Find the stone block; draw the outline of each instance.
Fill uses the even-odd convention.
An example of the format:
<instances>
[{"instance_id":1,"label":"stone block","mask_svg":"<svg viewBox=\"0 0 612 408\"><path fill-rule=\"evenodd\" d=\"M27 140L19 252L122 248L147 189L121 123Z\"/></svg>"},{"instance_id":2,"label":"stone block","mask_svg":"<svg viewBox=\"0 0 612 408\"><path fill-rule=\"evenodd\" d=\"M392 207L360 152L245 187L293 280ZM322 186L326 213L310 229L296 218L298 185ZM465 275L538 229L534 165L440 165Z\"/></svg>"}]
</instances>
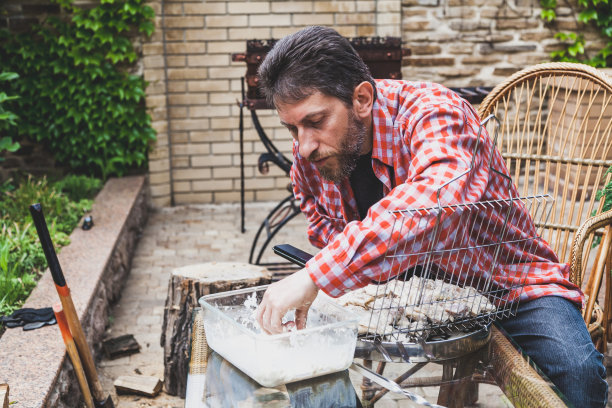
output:
<instances>
[{"instance_id":1,"label":"stone block","mask_svg":"<svg viewBox=\"0 0 612 408\"><path fill-rule=\"evenodd\" d=\"M208 79L208 74L206 69L196 68L173 68L167 70L168 74L168 80L201 79Z\"/></svg>"},{"instance_id":2,"label":"stone block","mask_svg":"<svg viewBox=\"0 0 612 408\"><path fill-rule=\"evenodd\" d=\"M186 15L198 15L225 14L227 11L227 4L224 2L212 2L206 1L204 2L196 2L192 3L188 2L185 2L183 7Z\"/></svg>"},{"instance_id":3,"label":"stone block","mask_svg":"<svg viewBox=\"0 0 612 408\"><path fill-rule=\"evenodd\" d=\"M187 56L187 65L191 67L197 67L220 66L228 66L230 63L230 57L228 54L218 55L212 55L207 53L203 55L191 55Z\"/></svg>"},{"instance_id":4,"label":"stone block","mask_svg":"<svg viewBox=\"0 0 612 408\"><path fill-rule=\"evenodd\" d=\"M187 81L187 88L188 92L199 92L222 91L229 91L229 80L224 80L214 79L216 80Z\"/></svg>"},{"instance_id":5,"label":"stone block","mask_svg":"<svg viewBox=\"0 0 612 408\"><path fill-rule=\"evenodd\" d=\"M271 11L274 13L309 13L313 11L313 3L310 1L276 1L271 3Z\"/></svg>"},{"instance_id":6,"label":"stone block","mask_svg":"<svg viewBox=\"0 0 612 408\"><path fill-rule=\"evenodd\" d=\"M144 76L145 81L149 82L156 81L165 80L165 74L164 69L145 69L143 74Z\"/></svg>"},{"instance_id":7,"label":"stone block","mask_svg":"<svg viewBox=\"0 0 612 408\"><path fill-rule=\"evenodd\" d=\"M411 66L423 67L424 66L452 66L455 62L455 58L441 57L410 57L403 60L406 65Z\"/></svg>"},{"instance_id":8,"label":"stone block","mask_svg":"<svg viewBox=\"0 0 612 408\"><path fill-rule=\"evenodd\" d=\"M248 14L250 15L255 14L269 14L270 10L270 2L260 2L256 1L250 2L238 1L240 2L231 2L227 3L229 14Z\"/></svg>"},{"instance_id":9,"label":"stone block","mask_svg":"<svg viewBox=\"0 0 612 408\"><path fill-rule=\"evenodd\" d=\"M493 75L497 76L508 77L510 76L521 69L520 67L510 66L512 67L494 67L493 74Z\"/></svg>"},{"instance_id":10,"label":"stone block","mask_svg":"<svg viewBox=\"0 0 612 408\"><path fill-rule=\"evenodd\" d=\"M166 16L178 15L182 15L183 13L183 4L179 3L166 3L164 6L164 12Z\"/></svg>"},{"instance_id":11,"label":"stone block","mask_svg":"<svg viewBox=\"0 0 612 408\"><path fill-rule=\"evenodd\" d=\"M285 27L273 27L271 31L272 33L270 37L273 38L282 38L288 35L292 34L301 29L306 27L308 25L299 25L295 23L294 22L291 26ZM238 87L235 89L237 90L240 88Z\"/></svg>"},{"instance_id":12,"label":"stone block","mask_svg":"<svg viewBox=\"0 0 612 408\"><path fill-rule=\"evenodd\" d=\"M192 169L186 168L188 169L178 169L173 171L173 180L201 180L210 179L211 175L210 169L204 168Z\"/></svg>"},{"instance_id":13,"label":"stone block","mask_svg":"<svg viewBox=\"0 0 612 408\"><path fill-rule=\"evenodd\" d=\"M495 52L510 53L522 53L534 51L538 48L536 44L514 43L498 43L493 45L493 49Z\"/></svg>"},{"instance_id":14,"label":"stone block","mask_svg":"<svg viewBox=\"0 0 612 408\"><path fill-rule=\"evenodd\" d=\"M176 68L181 67L185 67L186 65L186 57L181 55L171 55L173 56L168 55L166 58L166 62L168 67Z\"/></svg>"},{"instance_id":15,"label":"stone block","mask_svg":"<svg viewBox=\"0 0 612 408\"><path fill-rule=\"evenodd\" d=\"M195 142L217 142L219 141L226 142L231 140L231 135L230 131L225 130L217 131L209 130L207 131L192 131L189 133L190 141Z\"/></svg>"},{"instance_id":16,"label":"stone block","mask_svg":"<svg viewBox=\"0 0 612 408\"><path fill-rule=\"evenodd\" d=\"M220 41L227 40L228 36L227 34L227 30L223 28L208 28L204 29L194 30L189 29L185 30L185 40L190 41Z\"/></svg>"},{"instance_id":17,"label":"stone block","mask_svg":"<svg viewBox=\"0 0 612 408\"><path fill-rule=\"evenodd\" d=\"M206 16L205 18L206 28L223 27L243 27L248 25L248 20L246 15L221 15L217 16Z\"/></svg>"},{"instance_id":18,"label":"stone block","mask_svg":"<svg viewBox=\"0 0 612 408\"><path fill-rule=\"evenodd\" d=\"M361 12L372 12L376 11L377 4L380 2L372 0L364 1L358 1L360 0L356 1L356 11ZM400 7L401 9L401 5L400 3Z\"/></svg>"},{"instance_id":19,"label":"stone block","mask_svg":"<svg viewBox=\"0 0 612 408\"><path fill-rule=\"evenodd\" d=\"M168 89L170 93L183 92L187 91L187 82L185 81L173 80L168 82Z\"/></svg>"},{"instance_id":20,"label":"stone block","mask_svg":"<svg viewBox=\"0 0 612 408\"><path fill-rule=\"evenodd\" d=\"M148 165L150 173L159 172L165 172L169 170L169 161L166 157L165 159L157 160L153 160L149 161Z\"/></svg>"},{"instance_id":21,"label":"stone block","mask_svg":"<svg viewBox=\"0 0 612 408\"><path fill-rule=\"evenodd\" d=\"M542 41L546 39L552 39L553 37L552 33L546 30L547 31L541 31L537 30L539 31L534 31L522 32L518 35L520 35L520 40L527 41L534 41L538 42Z\"/></svg>"},{"instance_id":22,"label":"stone block","mask_svg":"<svg viewBox=\"0 0 612 408\"><path fill-rule=\"evenodd\" d=\"M291 14L269 14L267 15L249 15L249 22L248 24L252 27L266 27L291 26Z\"/></svg>"},{"instance_id":23,"label":"stone block","mask_svg":"<svg viewBox=\"0 0 612 408\"><path fill-rule=\"evenodd\" d=\"M212 149L212 153L215 154L227 154L236 153L240 151L240 147L239 147L238 143L232 142L228 142L230 143L217 143L213 144ZM244 146L245 151L250 151L250 149L248 150L247 149L248 146Z\"/></svg>"},{"instance_id":24,"label":"stone block","mask_svg":"<svg viewBox=\"0 0 612 408\"><path fill-rule=\"evenodd\" d=\"M315 13L350 13L356 11L356 5L354 1L314 1L314 9Z\"/></svg>"},{"instance_id":25,"label":"stone block","mask_svg":"<svg viewBox=\"0 0 612 408\"><path fill-rule=\"evenodd\" d=\"M186 204L196 204L209 203L213 202L213 197L212 193L197 193L192 192L188 193L183 193L175 194L175 202L177 205Z\"/></svg>"},{"instance_id":26,"label":"stone block","mask_svg":"<svg viewBox=\"0 0 612 408\"><path fill-rule=\"evenodd\" d=\"M540 21L533 19L498 19L495 23L497 30L516 30L531 29L536 28L540 26Z\"/></svg>"},{"instance_id":27,"label":"stone block","mask_svg":"<svg viewBox=\"0 0 612 408\"><path fill-rule=\"evenodd\" d=\"M270 27L259 27L255 28L229 28L229 40L248 40L256 38L270 38L271 32ZM275 38L280 38L279 36Z\"/></svg>"},{"instance_id":28,"label":"stone block","mask_svg":"<svg viewBox=\"0 0 612 408\"><path fill-rule=\"evenodd\" d=\"M461 62L465 65L473 64L476 65L485 66L494 64L500 62L501 60L500 56L472 56L462 57Z\"/></svg>"},{"instance_id":29,"label":"stone block","mask_svg":"<svg viewBox=\"0 0 612 408\"><path fill-rule=\"evenodd\" d=\"M428 55L439 54L441 51L441 47L436 44L411 43L406 45L411 51L412 55Z\"/></svg>"},{"instance_id":30,"label":"stone block","mask_svg":"<svg viewBox=\"0 0 612 408\"><path fill-rule=\"evenodd\" d=\"M421 32L426 31L432 28L431 25L432 21L428 19L404 18L402 21L402 30L405 32ZM408 38L412 37L411 33Z\"/></svg>"},{"instance_id":31,"label":"stone block","mask_svg":"<svg viewBox=\"0 0 612 408\"><path fill-rule=\"evenodd\" d=\"M316 18L313 14L293 14L292 19L293 24L300 26L306 26L312 24L314 18L318 24L325 25L334 25L334 14L328 13L319 13L321 14L316 14ZM296 32L295 27L292 26L289 30L292 30L292 32Z\"/></svg>"},{"instance_id":32,"label":"stone block","mask_svg":"<svg viewBox=\"0 0 612 408\"><path fill-rule=\"evenodd\" d=\"M237 66L235 67L226 67L222 68L216 67L208 69L209 74L211 79L222 79L235 78L239 78L245 74L245 66Z\"/></svg>"},{"instance_id":33,"label":"stone block","mask_svg":"<svg viewBox=\"0 0 612 408\"><path fill-rule=\"evenodd\" d=\"M453 54L466 54L471 55L473 52L475 48L474 44L470 43L452 43L454 44L449 44L446 48L446 52Z\"/></svg>"},{"instance_id":34,"label":"stone block","mask_svg":"<svg viewBox=\"0 0 612 408\"><path fill-rule=\"evenodd\" d=\"M207 106L191 106L189 112L191 118L214 117L225 117L229 116L229 106L222 106L209 105Z\"/></svg>"},{"instance_id":35,"label":"stone block","mask_svg":"<svg viewBox=\"0 0 612 408\"><path fill-rule=\"evenodd\" d=\"M228 191L233 189L233 183L231 179L223 180L218 179L214 180L194 180L192 183L192 188L194 192L209 192L224 191Z\"/></svg>"},{"instance_id":36,"label":"stone block","mask_svg":"<svg viewBox=\"0 0 612 408\"><path fill-rule=\"evenodd\" d=\"M205 22L203 17L191 16L181 16L179 17L165 17L164 21L165 27L170 28L191 28L204 27L204 22Z\"/></svg>"},{"instance_id":37,"label":"stone block","mask_svg":"<svg viewBox=\"0 0 612 408\"><path fill-rule=\"evenodd\" d=\"M193 130L200 130L209 128L209 123L207 119L184 119L182 120L172 120L172 131Z\"/></svg>"},{"instance_id":38,"label":"stone block","mask_svg":"<svg viewBox=\"0 0 612 408\"><path fill-rule=\"evenodd\" d=\"M373 23L371 22L376 21L376 15L373 13L336 13L335 16L335 23L344 25L345 24L356 24L354 25Z\"/></svg>"},{"instance_id":39,"label":"stone block","mask_svg":"<svg viewBox=\"0 0 612 408\"><path fill-rule=\"evenodd\" d=\"M170 111L169 109L171 119L183 119L188 117L188 114L187 107L170 107Z\"/></svg>"},{"instance_id":40,"label":"stone block","mask_svg":"<svg viewBox=\"0 0 612 408\"><path fill-rule=\"evenodd\" d=\"M232 155L208 155L206 156L195 156L191 158L191 165L194 167L209 167L224 166L228 166L232 165Z\"/></svg>"},{"instance_id":41,"label":"stone block","mask_svg":"<svg viewBox=\"0 0 612 408\"><path fill-rule=\"evenodd\" d=\"M191 182L189 181L179 181L173 183L173 192L175 193L179 193L190 192L191 190Z\"/></svg>"},{"instance_id":42,"label":"stone block","mask_svg":"<svg viewBox=\"0 0 612 408\"><path fill-rule=\"evenodd\" d=\"M208 54L213 54L217 53L224 54L230 54L239 52L246 51L246 45L244 41L216 41L212 42L208 42L207 47Z\"/></svg>"},{"instance_id":43,"label":"stone block","mask_svg":"<svg viewBox=\"0 0 612 408\"><path fill-rule=\"evenodd\" d=\"M206 52L206 42L177 42L175 43L167 43L166 48L167 54L202 54Z\"/></svg>"},{"instance_id":44,"label":"stone block","mask_svg":"<svg viewBox=\"0 0 612 408\"><path fill-rule=\"evenodd\" d=\"M189 93L187 94L172 94L168 97L170 105L200 105L207 104L208 100L208 93Z\"/></svg>"},{"instance_id":45,"label":"stone block","mask_svg":"<svg viewBox=\"0 0 612 408\"><path fill-rule=\"evenodd\" d=\"M402 0L402 6L418 6L435 7L439 6L439 0Z\"/></svg>"}]
</instances>

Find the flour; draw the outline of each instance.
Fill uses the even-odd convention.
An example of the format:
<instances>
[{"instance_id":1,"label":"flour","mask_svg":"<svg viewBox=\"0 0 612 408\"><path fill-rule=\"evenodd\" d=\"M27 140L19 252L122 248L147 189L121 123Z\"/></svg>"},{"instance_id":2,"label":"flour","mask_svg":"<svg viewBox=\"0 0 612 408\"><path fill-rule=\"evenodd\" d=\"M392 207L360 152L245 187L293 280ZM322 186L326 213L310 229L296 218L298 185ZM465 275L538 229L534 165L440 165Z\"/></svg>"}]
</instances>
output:
<instances>
[{"instance_id":1,"label":"flour","mask_svg":"<svg viewBox=\"0 0 612 408\"><path fill-rule=\"evenodd\" d=\"M256 320L257 299L254 294L246 299L243 305L219 307L230 320L222 317L220 313L205 312L204 326L209 346L223 357L263 386L270 387L347 369L352 362L356 343L357 322L338 323L338 317L330 313L328 302L317 299L310 309L305 330L291 330L286 333L275 335L264 334ZM283 323L294 321L294 311L290 311L283 319Z\"/></svg>"}]
</instances>

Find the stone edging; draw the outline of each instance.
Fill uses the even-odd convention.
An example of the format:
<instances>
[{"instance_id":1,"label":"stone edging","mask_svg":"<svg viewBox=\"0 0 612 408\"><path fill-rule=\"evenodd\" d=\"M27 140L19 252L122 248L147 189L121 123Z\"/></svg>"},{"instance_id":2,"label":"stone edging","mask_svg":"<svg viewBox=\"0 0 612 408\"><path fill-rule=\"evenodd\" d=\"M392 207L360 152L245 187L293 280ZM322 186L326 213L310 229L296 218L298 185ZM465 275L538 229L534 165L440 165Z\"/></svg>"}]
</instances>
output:
<instances>
[{"instance_id":1,"label":"stone edging","mask_svg":"<svg viewBox=\"0 0 612 408\"><path fill-rule=\"evenodd\" d=\"M89 344L94 354L100 351L100 341L104 333L110 305L117 300L130 269L133 251L147 219L148 211L147 179L143 176L132 176L119 179L110 179L95 199L92 211L94 226L89 232L77 227L71 235L71 244L61 250L58 257ZM46 407L77 407L80 393L71 363L67 359L64 345L58 327L55 325L25 332L20 329L7 329L0 341L0 383L8 383L10 387L10 401L16 401L15 408ZM59 301L49 270L47 270L23 307L39 308L51 306Z\"/></svg>"}]
</instances>

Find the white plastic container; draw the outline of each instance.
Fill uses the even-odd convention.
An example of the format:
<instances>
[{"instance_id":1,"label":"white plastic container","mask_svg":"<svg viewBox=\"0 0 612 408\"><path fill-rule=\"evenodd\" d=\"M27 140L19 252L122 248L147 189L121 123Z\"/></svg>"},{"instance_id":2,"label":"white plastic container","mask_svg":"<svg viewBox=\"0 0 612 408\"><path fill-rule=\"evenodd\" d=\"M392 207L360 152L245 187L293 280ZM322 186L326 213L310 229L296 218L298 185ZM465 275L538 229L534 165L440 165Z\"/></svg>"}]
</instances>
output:
<instances>
[{"instance_id":1,"label":"white plastic container","mask_svg":"<svg viewBox=\"0 0 612 408\"><path fill-rule=\"evenodd\" d=\"M275 335L267 335L258 328L254 318L254 311L268 286L257 287L204 296L199 300L204 312L204 327L208 345L232 364L263 386L270 387L344 370L349 367L353 359L357 339L358 317L353 313L320 296L313 303L309 311L306 328ZM285 318L292 321L294 312L290 311Z\"/></svg>"}]
</instances>

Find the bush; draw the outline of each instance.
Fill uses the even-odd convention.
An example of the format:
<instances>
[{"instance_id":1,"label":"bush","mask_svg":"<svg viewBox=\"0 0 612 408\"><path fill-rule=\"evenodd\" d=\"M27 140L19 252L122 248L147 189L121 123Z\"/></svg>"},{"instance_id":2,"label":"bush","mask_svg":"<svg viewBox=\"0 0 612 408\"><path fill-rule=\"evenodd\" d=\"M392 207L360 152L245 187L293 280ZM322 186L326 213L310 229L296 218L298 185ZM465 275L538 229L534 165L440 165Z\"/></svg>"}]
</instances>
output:
<instances>
[{"instance_id":1,"label":"bush","mask_svg":"<svg viewBox=\"0 0 612 408\"><path fill-rule=\"evenodd\" d=\"M129 169L145 166L150 143L156 138L144 106L145 82L141 76L128 74L127 70L138 58L129 38L136 30L149 36L153 30L153 10L143 4L144 0L102 0L98 7L90 9L80 9L66 0L58 0L71 15L69 22L51 16L43 25L33 27L32 32L16 35L4 31L0 36L0 71L7 70L18 73L20 78L10 83L12 93L20 95L19 99L8 101L10 109L29 119L6 131L15 140L25 137L44 143L57 160L79 173L96 174L105 179L110 175L122 175Z\"/></svg>"},{"instance_id":2,"label":"bush","mask_svg":"<svg viewBox=\"0 0 612 408\"><path fill-rule=\"evenodd\" d=\"M3 136L1 131L15 125L18 118L14 113L4 109L2 104L7 101L17 99L17 96L9 96L4 92L0 90L0 155L5 151L14 152L19 149L20 145L7 136ZM9 81L18 78L17 74L9 72L0 72L0 82ZM0 158L0 163L4 160L1 156Z\"/></svg>"},{"instance_id":3,"label":"bush","mask_svg":"<svg viewBox=\"0 0 612 408\"><path fill-rule=\"evenodd\" d=\"M49 183L46 178L36 180L30 177L17 186L7 187L0 195L0 314L9 314L20 307L36 284L37 279L46 268L47 263L28 209L32 203L40 202L43 207L50 234L56 249L69 244L69 235L85 212L91 210L92 198L102 185L100 180L79 176L70 176L55 183Z\"/></svg>"}]
</instances>

